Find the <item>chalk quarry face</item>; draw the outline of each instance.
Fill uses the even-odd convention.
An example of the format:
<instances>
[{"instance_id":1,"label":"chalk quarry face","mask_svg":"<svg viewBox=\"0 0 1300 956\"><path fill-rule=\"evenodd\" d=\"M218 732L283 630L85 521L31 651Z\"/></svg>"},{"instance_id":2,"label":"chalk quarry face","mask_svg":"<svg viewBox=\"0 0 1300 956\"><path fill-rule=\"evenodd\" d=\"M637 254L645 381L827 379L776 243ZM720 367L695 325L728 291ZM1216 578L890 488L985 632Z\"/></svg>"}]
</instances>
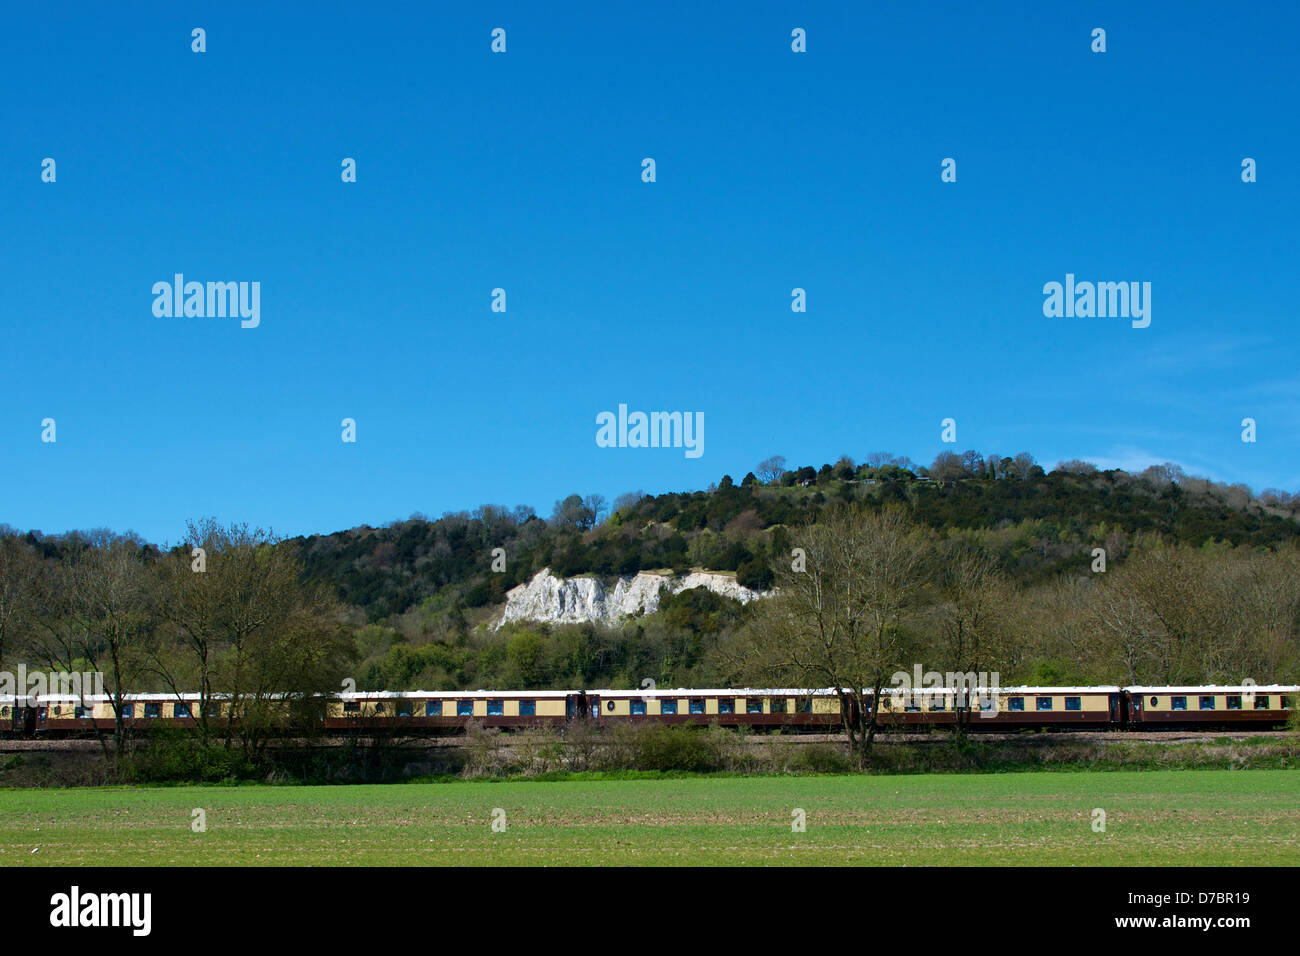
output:
<instances>
[{"instance_id":1,"label":"chalk quarry face","mask_svg":"<svg viewBox=\"0 0 1300 956\"><path fill-rule=\"evenodd\" d=\"M720 573L696 572L681 576L642 572L632 577L620 577L612 588L605 588L597 579L586 577L558 578L545 567L525 584L518 585L507 593L507 605L496 629L511 621L615 624L624 619L657 611L662 594L665 590L672 595L696 587L704 587L713 592L746 603L769 595L739 585L732 576Z\"/></svg>"}]
</instances>

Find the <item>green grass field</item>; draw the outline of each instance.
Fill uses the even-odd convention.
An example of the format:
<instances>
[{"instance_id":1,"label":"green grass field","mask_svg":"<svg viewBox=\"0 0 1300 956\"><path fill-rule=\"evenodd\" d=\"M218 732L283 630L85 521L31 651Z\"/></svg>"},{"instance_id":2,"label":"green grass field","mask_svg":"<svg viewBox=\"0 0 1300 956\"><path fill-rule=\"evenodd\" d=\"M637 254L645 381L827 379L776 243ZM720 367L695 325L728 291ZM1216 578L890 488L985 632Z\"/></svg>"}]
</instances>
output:
<instances>
[{"instance_id":1,"label":"green grass field","mask_svg":"<svg viewBox=\"0 0 1300 956\"><path fill-rule=\"evenodd\" d=\"M1261 770L886 776L758 777L508 782L467 782L324 787L194 787L149 789L12 790L0 792L0 865L259 865L850 864L1247 865L1300 863L1300 770ZM206 833L190 829L195 807L206 811ZM806 833L791 832L795 807L806 812ZM1092 809L1106 810L1106 832L1093 832ZM491 830L494 807L505 811L505 832Z\"/></svg>"}]
</instances>

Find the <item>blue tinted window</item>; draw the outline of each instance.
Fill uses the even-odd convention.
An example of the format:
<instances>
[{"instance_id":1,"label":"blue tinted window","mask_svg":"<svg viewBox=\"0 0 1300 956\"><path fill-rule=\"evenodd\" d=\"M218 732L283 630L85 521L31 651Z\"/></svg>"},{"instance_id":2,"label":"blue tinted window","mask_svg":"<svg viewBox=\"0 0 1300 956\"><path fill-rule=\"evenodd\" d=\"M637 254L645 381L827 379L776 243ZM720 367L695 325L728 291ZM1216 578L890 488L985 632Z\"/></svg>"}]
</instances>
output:
<instances>
[{"instance_id":1,"label":"blue tinted window","mask_svg":"<svg viewBox=\"0 0 1300 956\"><path fill-rule=\"evenodd\" d=\"M179 718L186 718L191 716L190 704L187 702L179 702L174 704L174 717Z\"/></svg>"},{"instance_id":2,"label":"blue tinted window","mask_svg":"<svg viewBox=\"0 0 1300 956\"><path fill-rule=\"evenodd\" d=\"M1051 711L1052 709L1053 702L1051 697L1043 696L1038 696L1036 699L1036 711Z\"/></svg>"},{"instance_id":3,"label":"blue tinted window","mask_svg":"<svg viewBox=\"0 0 1300 956\"><path fill-rule=\"evenodd\" d=\"M630 702L630 713L633 715L645 715L647 712L647 705L645 699L635 699Z\"/></svg>"},{"instance_id":4,"label":"blue tinted window","mask_svg":"<svg viewBox=\"0 0 1300 956\"><path fill-rule=\"evenodd\" d=\"M502 701L498 700L489 700L487 706L487 716L503 716L504 710Z\"/></svg>"},{"instance_id":5,"label":"blue tinted window","mask_svg":"<svg viewBox=\"0 0 1300 956\"><path fill-rule=\"evenodd\" d=\"M721 698L718 702L718 710L720 714L734 714L735 710L735 702L733 698Z\"/></svg>"},{"instance_id":6,"label":"blue tinted window","mask_svg":"<svg viewBox=\"0 0 1300 956\"><path fill-rule=\"evenodd\" d=\"M425 704L425 716L442 716L442 701L427 701Z\"/></svg>"},{"instance_id":7,"label":"blue tinted window","mask_svg":"<svg viewBox=\"0 0 1300 956\"><path fill-rule=\"evenodd\" d=\"M535 700L529 699L519 701L519 714L522 716L535 716L536 712L536 704Z\"/></svg>"},{"instance_id":8,"label":"blue tinted window","mask_svg":"<svg viewBox=\"0 0 1300 956\"><path fill-rule=\"evenodd\" d=\"M1008 710L1020 712L1024 710L1024 698L1019 696L1013 696L1008 698Z\"/></svg>"},{"instance_id":9,"label":"blue tinted window","mask_svg":"<svg viewBox=\"0 0 1300 956\"><path fill-rule=\"evenodd\" d=\"M1269 701L1270 699L1268 695L1256 695L1254 701L1254 709L1269 709Z\"/></svg>"},{"instance_id":10,"label":"blue tinted window","mask_svg":"<svg viewBox=\"0 0 1300 956\"><path fill-rule=\"evenodd\" d=\"M660 710L661 714L669 714L673 715L677 714L678 702L674 699L672 700L662 700L660 703Z\"/></svg>"},{"instance_id":11,"label":"blue tinted window","mask_svg":"<svg viewBox=\"0 0 1300 956\"><path fill-rule=\"evenodd\" d=\"M461 700L457 702L457 716L473 716L473 700Z\"/></svg>"},{"instance_id":12,"label":"blue tinted window","mask_svg":"<svg viewBox=\"0 0 1300 956\"><path fill-rule=\"evenodd\" d=\"M761 714L763 711L763 702L761 698L747 698L746 703L746 713L753 714Z\"/></svg>"},{"instance_id":13,"label":"blue tinted window","mask_svg":"<svg viewBox=\"0 0 1300 956\"><path fill-rule=\"evenodd\" d=\"M408 701L399 701L396 705L396 715L400 717L408 717L412 716L412 704Z\"/></svg>"},{"instance_id":14,"label":"blue tinted window","mask_svg":"<svg viewBox=\"0 0 1300 956\"><path fill-rule=\"evenodd\" d=\"M131 703L126 703L121 706L121 714L123 719L133 719L134 715L134 705Z\"/></svg>"},{"instance_id":15,"label":"blue tinted window","mask_svg":"<svg viewBox=\"0 0 1300 956\"><path fill-rule=\"evenodd\" d=\"M689 713L694 714L705 714L705 701L701 698L693 698L689 700Z\"/></svg>"},{"instance_id":16,"label":"blue tinted window","mask_svg":"<svg viewBox=\"0 0 1300 956\"><path fill-rule=\"evenodd\" d=\"M1081 711L1081 698L1077 696L1067 696L1065 699L1065 711Z\"/></svg>"},{"instance_id":17,"label":"blue tinted window","mask_svg":"<svg viewBox=\"0 0 1300 956\"><path fill-rule=\"evenodd\" d=\"M1204 710L1215 710L1215 698L1211 695L1202 695L1199 699L1199 709Z\"/></svg>"},{"instance_id":18,"label":"blue tinted window","mask_svg":"<svg viewBox=\"0 0 1300 956\"><path fill-rule=\"evenodd\" d=\"M161 703L153 702L147 702L145 705L145 718L157 718L161 716Z\"/></svg>"},{"instance_id":19,"label":"blue tinted window","mask_svg":"<svg viewBox=\"0 0 1300 956\"><path fill-rule=\"evenodd\" d=\"M1178 711L1185 711L1187 708L1187 698L1184 696L1172 696L1170 700L1171 704L1171 710Z\"/></svg>"},{"instance_id":20,"label":"blue tinted window","mask_svg":"<svg viewBox=\"0 0 1300 956\"><path fill-rule=\"evenodd\" d=\"M1228 710L1242 710L1242 699L1240 695L1229 695L1226 699L1226 706Z\"/></svg>"}]
</instances>

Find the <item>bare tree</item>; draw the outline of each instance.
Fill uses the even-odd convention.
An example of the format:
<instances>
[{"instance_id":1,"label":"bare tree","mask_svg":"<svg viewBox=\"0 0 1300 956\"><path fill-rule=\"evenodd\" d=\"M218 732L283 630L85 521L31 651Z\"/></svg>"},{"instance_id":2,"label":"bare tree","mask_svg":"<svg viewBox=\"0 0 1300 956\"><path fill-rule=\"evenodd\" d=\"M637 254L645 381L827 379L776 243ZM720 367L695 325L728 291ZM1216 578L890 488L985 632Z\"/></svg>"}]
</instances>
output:
<instances>
[{"instance_id":1,"label":"bare tree","mask_svg":"<svg viewBox=\"0 0 1300 956\"><path fill-rule=\"evenodd\" d=\"M619 495L615 498L611 508L612 512L616 513L625 509L637 505L645 496L645 492L639 489L638 490L624 493Z\"/></svg>"},{"instance_id":2,"label":"bare tree","mask_svg":"<svg viewBox=\"0 0 1300 956\"><path fill-rule=\"evenodd\" d=\"M605 496L597 493L593 493L586 496L583 500L583 506L591 516L592 526L599 525L609 513L609 506Z\"/></svg>"},{"instance_id":3,"label":"bare tree","mask_svg":"<svg viewBox=\"0 0 1300 956\"><path fill-rule=\"evenodd\" d=\"M967 473L965 467L960 456L950 451L942 451L936 456L929 469L931 477L937 481L956 479L962 477Z\"/></svg>"},{"instance_id":4,"label":"bare tree","mask_svg":"<svg viewBox=\"0 0 1300 956\"><path fill-rule=\"evenodd\" d=\"M164 587L158 612L170 627L173 641L160 644L152 659L154 669L175 693L196 689L200 699L196 720L203 743L220 736L228 749L238 739L248 756L255 756L269 733L303 715L294 710L339 689L352 649L340 606L320 589L303 584L299 559L268 532L243 525L223 526L211 519L189 525L187 545L163 564ZM192 548L202 548L202 566L191 562ZM224 717L217 714L216 701L225 705Z\"/></svg>"},{"instance_id":5,"label":"bare tree","mask_svg":"<svg viewBox=\"0 0 1300 956\"><path fill-rule=\"evenodd\" d=\"M16 535L0 537L0 670L4 670L4 657L11 644L29 624L31 620L32 593L40 567L40 561L28 543Z\"/></svg>"},{"instance_id":6,"label":"bare tree","mask_svg":"<svg viewBox=\"0 0 1300 956\"><path fill-rule=\"evenodd\" d=\"M755 471L756 477L765 484L773 484L779 481L786 470L786 460L784 456L777 455L768 458L758 464Z\"/></svg>"},{"instance_id":7,"label":"bare tree","mask_svg":"<svg viewBox=\"0 0 1300 956\"><path fill-rule=\"evenodd\" d=\"M782 570L777 594L763 609L737 646L757 676L810 688L831 687L839 698L842 727L860 761L867 763L877 727L877 710L873 705L893 674L903 668L912 640L903 619L919 605L928 579L928 541L900 510L890 509L880 514L843 506L806 529L797 542L806 551L806 571Z\"/></svg>"},{"instance_id":8,"label":"bare tree","mask_svg":"<svg viewBox=\"0 0 1300 956\"><path fill-rule=\"evenodd\" d=\"M101 674L114 719L113 738L117 754L126 751L125 696L137 690L156 625L151 612L153 578L144 561L144 551L132 539L116 538L72 546L59 563L47 567L35 592L40 630L34 637L33 649L52 670L78 673L88 667ZM83 703L88 689L82 687Z\"/></svg>"},{"instance_id":9,"label":"bare tree","mask_svg":"<svg viewBox=\"0 0 1300 956\"><path fill-rule=\"evenodd\" d=\"M1013 475L1020 480L1026 480L1032 476L1036 463L1034 456L1027 452L1021 452L1012 459L1012 465L1011 470Z\"/></svg>"},{"instance_id":10,"label":"bare tree","mask_svg":"<svg viewBox=\"0 0 1300 956\"><path fill-rule=\"evenodd\" d=\"M996 562L986 550L962 542L956 542L948 548L938 564L941 603L938 608L938 628L943 665L963 675L980 674L1002 665L1005 644L1009 638L1008 615L1014 605L1015 591L998 568ZM964 707L956 711L959 729L969 724L970 708Z\"/></svg>"}]
</instances>

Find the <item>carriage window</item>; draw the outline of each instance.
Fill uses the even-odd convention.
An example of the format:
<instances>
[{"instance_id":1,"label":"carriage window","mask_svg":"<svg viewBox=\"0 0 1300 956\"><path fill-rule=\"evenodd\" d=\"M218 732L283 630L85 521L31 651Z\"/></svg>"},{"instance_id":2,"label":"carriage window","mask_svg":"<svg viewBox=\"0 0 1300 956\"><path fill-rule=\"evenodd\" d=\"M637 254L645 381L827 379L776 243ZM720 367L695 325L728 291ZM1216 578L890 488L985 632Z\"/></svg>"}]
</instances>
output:
<instances>
[{"instance_id":1,"label":"carriage window","mask_svg":"<svg viewBox=\"0 0 1300 956\"><path fill-rule=\"evenodd\" d=\"M134 719L134 704L130 703L121 704L121 713L122 719Z\"/></svg>"},{"instance_id":2,"label":"carriage window","mask_svg":"<svg viewBox=\"0 0 1300 956\"><path fill-rule=\"evenodd\" d=\"M1215 698L1211 695L1203 695L1199 697L1199 710L1215 710Z\"/></svg>"},{"instance_id":3,"label":"carriage window","mask_svg":"<svg viewBox=\"0 0 1300 956\"><path fill-rule=\"evenodd\" d=\"M1240 695L1229 695L1226 699L1226 709L1231 710L1242 710L1242 699Z\"/></svg>"},{"instance_id":4,"label":"carriage window","mask_svg":"<svg viewBox=\"0 0 1300 956\"><path fill-rule=\"evenodd\" d=\"M173 713L175 718L187 718L192 716L191 711L191 705L187 702L179 702L174 704L174 708Z\"/></svg>"},{"instance_id":5,"label":"carriage window","mask_svg":"<svg viewBox=\"0 0 1300 956\"><path fill-rule=\"evenodd\" d=\"M396 704L396 715L399 717L408 717L412 716L412 704L408 701L401 701Z\"/></svg>"},{"instance_id":6,"label":"carriage window","mask_svg":"<svg viewBox=\"0 0 1300 956\"><path fill-rule=\"evenodd\" d=\"M461 700L457 702L457 716L473 716L473 700Z\"/></svg>"},{"instance_id":7,"label":"carriage window","mask_svg":"<svg viewBox=\"0 0 1300 956\"><path fill-rule=\"evenodd\" d=\"M42 706L37 708L37 721L45 721L47 714L47 707Z\"/></svg>"},{"instance_id":8,"label":"carriage window","mask_svg":"<svg viewBox=\"0 0 1300 956\"><path fill-rule=\"evenodd\" d=\"M1021 712L1024 710L1024 698L1019 696L1013 696L1008 698L1008 711Z\"/></svg>"},{"instance_id":9,"label":"carriage window","mask_svg":"<svg viewBox=\"0 0 1300 956\"><path fill-rule=\"evenodd\" d=\"M425 704L425 717L442 716L442 701L427 701Z\"/></svg>"},{"instance_id":10,"label":"carriage window","mask_svg":"<svg viewBox=\"0 0 1300 956\"><path fill-rule=\"evenodd\" d=\"M762 698L755 698L751 697L746 699L746 713L751 714L759 714L763 713L763 702Z\"/></svg>"},{"instance_id":11,"label":"carriage window","mask_svg":"<svg viewBox=\"0 0 1300 956\"><path fill-rule=\"evenodd\" d=\"M937 712L942 712L946 711L946 698L942 695L937 693L931 696L930 703L930 710Z\"/></svg>"},{"instance_id":12,"label":"carriage window","mask_svg":"<svg viewBox=\"0 0 1300 956\"><path fill-rule=\"evenodd\" d=\"M1065 711L1081 711L1081 697L1077 696L1067 696L1065 699Z\"/></svg>"},{"instance_id":13,"label":"carriage window","mask_svg":"<svg viewBox=\"0 0 1300 956\"><path fill-rule=\"evenodd\" d=\"M660 713L666 715L676 715L678 711L678 701L674 699L666 699L660 701Z\"/></svg>"},{"instance_id":14,"label":"carriage window","mask_svg":"<svg viewBox=\"0 0 1300 956\"><path fill-rule=\"evenodd\" d=\"M801 713L812 713L812 697L799 697L796 703L797 711Z\"/></svg>"},{"instance_id":15,"label":"carriage window","mask_svg":"<svg viewBox=\"0 0 1300 956\"><path fill-rule=\"evenodd\" d=\"M779 713L783 714L787 712L787 698L772 698L770 702L770 713Z\"/></svg>"},{"instance_id":16,"label":"carriage window","mask_svg":"<svg viewBox=\"0 0 1300 956\"><path fill-rule=\"evenodd\" d=\"M1268 695L1255 695L1254 700L1254 709L1269 709L1269 701L1270 699Z\"/></svg>"},{"instance_id":17,"label":"carriage window","mask_svg":"<svg viewBox=\"0 0 1300 956\"><path fill-rule=\"evenodd\" d=\"M633 715L645 715L647 712L647 704L645 699L634 699L630 701L630 713Z\"/></svg>"},{"instance_id":18,"label":"carriage window","mask_svg":"<svg viewBox=\"0 0 1300 956\"><path fill-rule=\"evenodd\" d=\"M1281 709L1286 710L1290 710L1293 706L1293 698L1289 695L1281 695Z\"/></svg>"},{"instance_id":19,"label":"carriage window","mask_svg":"<svg viewBox=\"0 0 1300 956\"><path fill-rule=\"evenodd\" d=\"M1151 706L1154 707L1158 706L1159 698L1152 696L1150 702Z\"/></svg>"},{"instance_id":20,"label":"carriage window","mask_svg":"<svg viewBox=\"0 0 1300 956\"><path fill-rule=\"evenodd\" d=\"M519 712L520 716L536 716L536 701L532 699L524 699L519 702Z\"/></svg>"},{"instance_id":21,"label":"carriage window","mask_svg":"<svg viewBox=\"0 0 1300 956\"><path fill-rule=\"evenodd\" d=\"M504 716L503 701L499 700L489 700L487 706L487 716Z\"/></svg>"},{"instance_id":22,"label":"carriage window","mask_svg":"<svg viewBox=\"0 0 1300 956\"><path fill-rule=\"evenodd\" d=\"M905 712L916 712L921 710L920 701L920 695L916 693L909 693L902 696Z\"/></svg>"},{"instance_id":23,"label":"carriage window","mask_svg":"<svg viewBox=\"0 0 1300 956\"><path fill-rule=\"evenodd\" d=\"M705 714L705 701L701 698L691 698L689 701L689 713L694 714Z\"/></svg>"},{"instance_id":24,"label":"carriage window","mask_svg":"<svg viewBox=\"0 0 1300 956\"><path fill-rule=\"evenodd\" d=\"M161 715L161 704L154 702L145 704L145 718L159 718Z\"/></svg>"},{"instance_id":25,"label":"carriage window","mask_svg":"<svg viewBox=\"0 0 1300 956\"><path fill-rule=\"evenodd\" d=\"M360 711L360 703L356 701L348 701L343 704L344 713L355 713Z\"/></svg>"},{"instance_id":26,"label":"carriage window","mask_svg":"<svg viewBox=\"0 0 1300 956\"><path fill-rule=\"evenodd\" d=\"M1053 701L1051 697L1047 696L1038 696L1036 699L1036 711L1051 711L1053 708Z\"/></svg>"},{"instance_id":27,"label":"carriage window","mask_svg":"<svg viewBox=\"0 0 1300 956\"><path fill-rule=\"evenodd\" d=\"M719 714L735 714L735 698L718 698L718 710Z\"/></svg>"},{"instance_id":28,"label":"carriage window","mask_svg":"<svg viewBox=\"0 0 1300 956\"><path fill-rule=\"evenodd\" d=\"M1178 711L1185 711L1187 708L1187 700L1186 696L1173 696L1170 698L1171 706L1171 710Z\"/></svg>"},{"instance_id":29,"label":"carriage window","mask_svg":"<svg viewBox=\"0 0 1300 956\"><path fill-rule=\"evenodd\" d=\"M90 708L79 705L75 708L74 715L77 718L86 718L92 716Z\"/></svg>"}]
</instances>

